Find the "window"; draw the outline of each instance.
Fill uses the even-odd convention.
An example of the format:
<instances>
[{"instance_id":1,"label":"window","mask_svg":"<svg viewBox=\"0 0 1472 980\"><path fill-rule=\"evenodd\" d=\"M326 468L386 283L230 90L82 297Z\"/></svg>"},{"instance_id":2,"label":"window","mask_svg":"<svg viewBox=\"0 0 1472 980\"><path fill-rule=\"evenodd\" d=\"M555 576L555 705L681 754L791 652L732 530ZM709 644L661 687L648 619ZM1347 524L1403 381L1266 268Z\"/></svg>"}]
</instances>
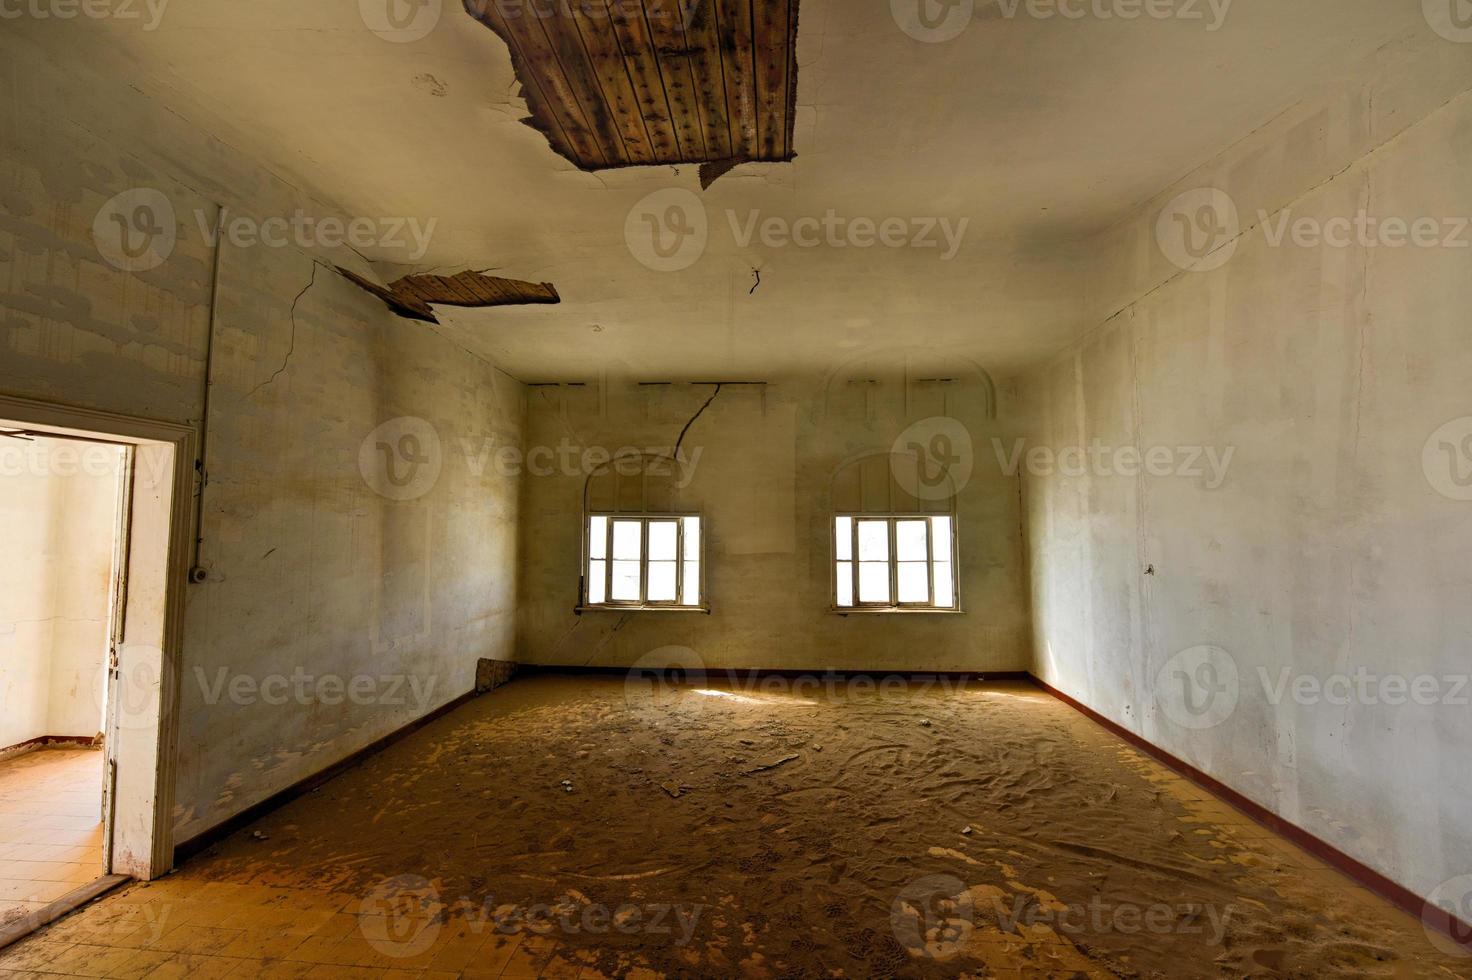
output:
<instances>
[{"instance_id":1,"label":"window","mask_svg":"<svg viewBox=\"0 0 1472 980\"><path fill-rule=\"evenodd\" d=\"M587 560L584 584L584 606L591 608L642 608L703 609L703 536L700 516L662 515L593 514L588 518L586 550Z\"/></svg>"},{"instance_id":2,"label":"window","mask_svg":"<svg viewBox=\"0 0 1472 980\"><path fill-rule=\"evenodd\" d=\"M835 590L833 603L838 611L921 610L957 611L957 580L952 516L922 515L906 516L840 515L834 521Z\"/></svg>"}]
</instances>

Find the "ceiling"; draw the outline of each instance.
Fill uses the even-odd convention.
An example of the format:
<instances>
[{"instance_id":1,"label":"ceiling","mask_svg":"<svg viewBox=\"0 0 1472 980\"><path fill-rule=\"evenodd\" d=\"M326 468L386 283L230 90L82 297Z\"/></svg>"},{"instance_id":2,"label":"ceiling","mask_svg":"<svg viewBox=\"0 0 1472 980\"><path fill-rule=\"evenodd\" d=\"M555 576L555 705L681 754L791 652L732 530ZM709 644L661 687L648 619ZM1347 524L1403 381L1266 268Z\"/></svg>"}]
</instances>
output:
<instances>
[{"instance_id":1,"label":"ceiling","mask_svg":"<svg viewBox=\"0 0 1472 980\"><path fill-rule=\"evenodd\" d=\"M528 16L529 6L497 0L468 0L465 8L507 44L535 126L559 154L587 170L663 163L781 161L790 160L796 83L795 42L799 0L625 0L569 6L570 16Z\"/></svg>"},{"instance_id":2,"label":"ceiling","mask_svg":"<svg viewBox=\"0 0 1472 980\"><path fill-rule=\"evenodd\" d=\"M776 378L915 347L969 357L1004 377L1061 348L1082 330L1081 243L1316 88L1344 77L1389 39L1427 29L1418 3L1358 0L1166 0L1205 19L1036 18L1012 0L978 0L964 30L948 41L918 41L898 25L907 1L801 0L793 162L744 164L701 191L695 166L644 166L586 173L561 156L529 125L506 44L452 0L424 0L431 21L384 20L384 0L190 0L168 5L155 31L110 19L5 21L52 51L153 96L354 215L437 218L430 249L409 269L384 267L385 281L407 272L477 270L557 286L561 305L441 311L441 329L527 381L584 379L606 370L647 379ZM406 263L401 252L384 251L375 260Z\"/></svg>"}]
</instances>

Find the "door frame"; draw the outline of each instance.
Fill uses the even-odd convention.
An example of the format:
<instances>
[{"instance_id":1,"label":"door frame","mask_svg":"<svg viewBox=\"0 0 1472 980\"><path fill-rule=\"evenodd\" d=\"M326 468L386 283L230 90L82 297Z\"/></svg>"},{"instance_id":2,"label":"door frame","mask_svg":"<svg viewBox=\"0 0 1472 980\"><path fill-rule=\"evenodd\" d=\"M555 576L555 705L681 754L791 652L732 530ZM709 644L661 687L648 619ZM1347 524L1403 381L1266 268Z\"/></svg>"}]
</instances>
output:
<instances>
[{"instance_id":1,"label":"door frame","mask_svg":"<svg viewBox=\"0 0 1472 980\"><path fill-rule=\"evenodd\" d=\"M117 766L109 766L110 791L103 846L109 864L103 871L151 881L173 868L173 817L176 777L186 584L192 544L197 434L192 426L0 394L0 423L16 423L28 429L122 444L134 461L126 520L131 539L128 545L125 640L133 669L141 665L156 680L145 685L146 699L120 733L116 720L126 698L115 696L115 671L108 669L107 730L111 736L105 750Z\"/></svg>"}]
</instances>

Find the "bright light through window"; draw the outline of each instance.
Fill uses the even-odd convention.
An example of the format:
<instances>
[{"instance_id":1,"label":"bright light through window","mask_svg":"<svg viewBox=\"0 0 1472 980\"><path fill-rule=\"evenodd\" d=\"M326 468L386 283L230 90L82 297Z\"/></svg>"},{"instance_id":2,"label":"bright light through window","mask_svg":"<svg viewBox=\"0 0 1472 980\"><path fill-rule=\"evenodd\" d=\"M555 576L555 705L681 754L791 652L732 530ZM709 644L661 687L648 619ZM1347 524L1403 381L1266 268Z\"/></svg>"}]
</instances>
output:
<instances>
[{"instance_id":1,"label":"bright light through window","mask_svg":"<svg viewBox=\"0 0 1472 980\"><path fill-rule=\"evenodd\" d=\"M956 608L955 550L952 517L928 515L903 516L841 515L834 519L835 606L840 609L868 610L885 609L931 609L952 610Z\"/></svg>"},{"instance_id":2,"label":"bright light through window","mask_svg":"<svg viewBox=\"0 0 1472 980\"><path fill-rule=\"evenodd\" d=\"M702 574L703 537L700 517L681 515L647 515L597 514L588 517L584 598L585 606L619 608L637 607L702 608Z\"/></svg>"}]
</instances>

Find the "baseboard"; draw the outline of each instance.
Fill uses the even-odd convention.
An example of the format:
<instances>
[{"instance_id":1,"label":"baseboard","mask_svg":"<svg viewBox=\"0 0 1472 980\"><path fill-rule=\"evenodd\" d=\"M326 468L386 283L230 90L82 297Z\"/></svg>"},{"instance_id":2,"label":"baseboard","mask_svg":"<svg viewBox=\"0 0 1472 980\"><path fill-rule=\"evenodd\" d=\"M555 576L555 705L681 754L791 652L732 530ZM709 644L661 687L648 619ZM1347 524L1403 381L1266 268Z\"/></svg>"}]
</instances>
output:
<instances>
[{"instance_id":1,"label":"baseboard","mask_svg":"<svg viewBox=\"0 0 1472 980\"><path fill-rule=\"evenodd\" d=\"M6 924L0 930L0 949L4 949L132 879L122 875L106 875L76 888L38 910Z\"/></svg>"},{"instance_id":2,"label":"baseboard","mask_svg":"<svg viewBox=\"0 0 1472 980\"><path fill-rule=\"evenodd\" d=\"M1441 932L1463 947L1472 950L1472 927L1449 913L1311 833L1285 819L1237 791L1033 675L1028 678L1042 690L1073 708L1133 746L1233 807L1251 819L1301 848L1402 910Z\"/></svg>"},{"instance_id":3,"label":"baseboard","mask_svg":"<svg viewBox=\"0 0 1472 980\"><path fill-rule=\"evenodd\" d=\"M707 678L728 678L744 680L778 677L787 679L826 678L848 679L861 678L872 679L898 677L915 680L946 678L952 680L1018 681L1029 682L1034 678L1028 671L1021 669L967 671L951 670L912 670L880 671L819 668L811 669L785 668L779 669L757 668L707 668L687 670L673 663L669 669L682 669L687 676ZM518 677L538 674L584 676L627 676L632 668L611 666L529 664L523 663L518 666Z\"/></svg>"},{"instance_id":4,"label":"baseboard","mask_svg":"<svg viewBox=\"0 0 1472 980\"><path fill-rule=\"evenodd\" d=\"M100 747L99 736L74 736L46 735L29 739L0 749L0 762L27 754L38 749L59 746L79 748L89 748Z\"/></svg>"},{"instance_id":5,"label":"baseboard","mask_svg":"<svg viewBox=\"0 0 1472 980\"><path fill-rule=\"evenodd\" d=\"M174 846L174 866L178 865L268 814L317 788L351 768L478 697L480 692L473 689L358 750L335 763L299 781L230 817L218 824Z\"/></svg>"}]
</instances>

